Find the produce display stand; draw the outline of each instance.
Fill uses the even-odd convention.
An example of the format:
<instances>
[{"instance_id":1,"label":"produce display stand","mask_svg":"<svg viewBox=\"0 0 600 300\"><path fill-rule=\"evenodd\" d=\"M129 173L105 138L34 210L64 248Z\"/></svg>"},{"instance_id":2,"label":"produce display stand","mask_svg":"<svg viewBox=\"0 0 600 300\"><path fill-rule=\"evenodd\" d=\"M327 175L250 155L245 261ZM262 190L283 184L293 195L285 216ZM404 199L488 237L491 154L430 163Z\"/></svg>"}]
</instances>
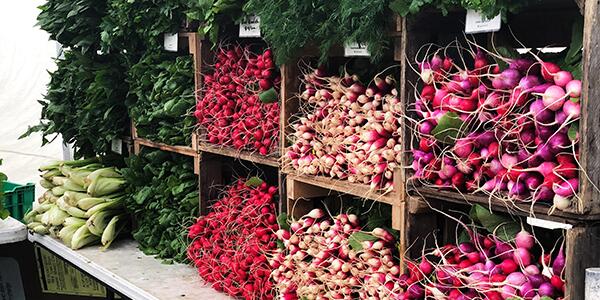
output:
<instances>
[{"instance_id":1,"label":"produce display stand","mask_svg":"<svg viewBox=\"0 0 600 300\"><path fill-rule=\"evenodd\" d=\"M159 260L144 254L137 248L137 243L131 240L123 240L115 241L109 250L102 252L96 247L89 247L75 251L70 249L59 241L51 237L30 233L27 238L33 243L41 246L57 255L85 273L98 280L118 293L131 299L232 299L214 290L208 285L202 282L193 267L179 264L164 264Z\"/></svg>"}]
</instances>

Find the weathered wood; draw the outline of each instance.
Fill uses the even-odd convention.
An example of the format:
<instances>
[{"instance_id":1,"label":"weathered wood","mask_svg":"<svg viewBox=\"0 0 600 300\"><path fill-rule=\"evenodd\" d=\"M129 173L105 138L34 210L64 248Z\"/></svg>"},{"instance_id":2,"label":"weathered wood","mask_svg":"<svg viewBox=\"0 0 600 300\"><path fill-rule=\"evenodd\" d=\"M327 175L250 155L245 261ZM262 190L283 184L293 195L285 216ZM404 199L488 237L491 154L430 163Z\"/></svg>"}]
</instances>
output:
<instances>
[{"instance_id":1,"label":"weathered wood","mask_svg":"<svg viewBox=\"0 0 600 300\"><path fill-rule=\"evenodd\" d=\"M222 161L216 157L207 155L200 154L199 159L199 164L200 168L199 173L199 207L200 215L206 215L209 211L211 201L215 201L218 196L218 189L214 187L223 186L223 174Z\"/></svg>"},{"instance_id":2,"label":"weathered wood","mask_svg":"<svg viewBox=\"0 0 600 300\"><path fill-rule=\"evenodd\" d=\"M229 148L224 146L216 145L200 142L198 145L198 150L202 152L207 152L224 156L231 157L235 159L248 161L259 164L275 167L279 167L279 159L276 157L265 157L260 155L256 153L252 153L247 151L241 151Z\"/></svg>"},{"instance_id":3,"label":"weathered wood","mask_svg":"<svg viewBox=\"0 0 600 300\"><path fill-rule=\"evenodd\" d=\"M600 226L597 225L593 226L589 226L575 227L566 231L566 247L565 255L566 259L565 276L567 283L567 289L565 295L565 299L584 299L585 285L585 269L591 267L596 267L600 266L600 239Z\"/></svg>"},{"instance_id":4,"label":"weathered wood","mask_svg":"<svg viewBox=\"0 0 600 300\"><path fill-rule=\"evenodd\" d=\"M300 218L314 208L314 203L311 198L317 195L322 195L319 190L315 189L311 189L311 187L298 181L294 180L288 176L286 179L286 183L287 195L286 199L287 205L287 214L295 219Z\"/></svg>"},{"instance_id":5,"label":"weathered wood","mask_svg":"<svg viewBox=\"0 0 600 300\"><path fill-rule=\"evenodd\" d=\"M597 134L600 127L600 89L600 7L597 0L585 0L585 7L583 41L583 73L582 88L580 130L580 163L583 170L580 174L580 185L582 205L578 211L582 213L600 213L600 193L597 188L600 184L600 172L597 171L600 167L600 139Z\"/></svg>"}]
</instances>

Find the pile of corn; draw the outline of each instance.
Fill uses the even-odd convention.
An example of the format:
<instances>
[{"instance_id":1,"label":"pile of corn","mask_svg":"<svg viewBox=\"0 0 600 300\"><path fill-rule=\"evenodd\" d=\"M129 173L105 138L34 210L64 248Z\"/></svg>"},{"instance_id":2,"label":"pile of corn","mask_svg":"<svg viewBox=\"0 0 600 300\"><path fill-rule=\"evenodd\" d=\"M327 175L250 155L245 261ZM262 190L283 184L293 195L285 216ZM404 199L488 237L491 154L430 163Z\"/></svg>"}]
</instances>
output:
<instances>
[{"instance_id":1,"label":"pile of corn","mask_svg":"<svg viewBox=\"0 0 600 300\"><path fill-rule=\"evenodd\" d=\"M27 213L24 219L30 229L39 234L49 234L54 237L60 238L65 244L73 249L78 249L87 245L100 242L105 250L117 236L127 225L128 219L125 213L124 202L126 182L114 167L104 167L96 158L72 161L61 161L39 168L42 173L40 184L48 190L39 199L33 210Z\"/></svg>"}]
</instances>

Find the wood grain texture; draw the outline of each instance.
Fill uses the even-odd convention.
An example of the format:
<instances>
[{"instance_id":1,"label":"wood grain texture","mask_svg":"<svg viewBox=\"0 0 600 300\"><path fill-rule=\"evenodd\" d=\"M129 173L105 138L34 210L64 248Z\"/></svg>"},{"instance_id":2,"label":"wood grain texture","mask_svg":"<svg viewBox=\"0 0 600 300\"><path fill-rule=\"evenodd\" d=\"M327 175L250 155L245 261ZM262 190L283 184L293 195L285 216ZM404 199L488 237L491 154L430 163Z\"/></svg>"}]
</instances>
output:
<instances>
[{"instance_id":1,"label":"wood grain texture","mask_svg":"<svg viewBox=\"0 0 600 300\"><path fill-rule=\"evenodd\" d=\"M565 277L567 280L567 290L565 294L565 299L575 300L576 299L584 299L585 285L585 269L591 267L598 267L600 264L600 237L600 226L596 224L592 226L575 227L566 231L566 248L565 255L566 259L565 272Z\"/></svg>"},{"instance_id":2,"label":"wood grain texture","mask_svg":"<svg viewBox=\"0 0 600 300\"><path fill-rule=\"evenodd\" d=\"M207 152L224 156L230 157L235 159L249 161L258 164L274 167L276 168L279 167L279 159L276 157L268 157L262 156L257 153L252 153L248 151L242 151L229 148L224 146L211 144L200 142L198 146L198 150L202 152Z\"/></svg>"}]
</instances>

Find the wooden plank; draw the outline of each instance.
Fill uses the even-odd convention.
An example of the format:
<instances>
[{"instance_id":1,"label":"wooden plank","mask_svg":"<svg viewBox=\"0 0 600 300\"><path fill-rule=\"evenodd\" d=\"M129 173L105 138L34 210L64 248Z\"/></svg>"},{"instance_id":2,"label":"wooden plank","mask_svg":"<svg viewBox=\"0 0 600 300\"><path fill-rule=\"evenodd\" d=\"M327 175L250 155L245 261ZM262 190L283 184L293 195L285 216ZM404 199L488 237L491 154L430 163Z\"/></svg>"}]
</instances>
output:
<instances>
[{"instance_id":1,"label":"wooden plank","mask_svg":"<svg viewBox=\"0 0 600 300\"><path fill-rule=\"evenodd\" d=\"M197 145L200 152L207 152L234 158L236 159L249 161L255 163L269 166L274 167L279 167L279 159L276 157L265 157L258 154L247 152L249 151L241 151L233 149L228 148L224 146L208 144L201 142Z\"/></svg>"},{"instance_id":2,"label":"wooden plank","mask_svg":"<svg viewBox=\"0 0 600 300\"><path fill-rule=\"evenodd\" d=\"M294 219L298 219L307 213L314 208L314 203L312 200L300 195L307 190L299 191L298 192L297 188L301 189L304 188L300 186L300 182L294 180L287 175L286 181L287 197L286 196L287 210L287 214Z\"/></svg>"},{"instance_id":3,"label":"wooden plank","mask_svg":"<svg viewBox=\"0 0 600 300\"><path fill-rule=\"evenodd\" d=\"M600 251L596 250L600 248L600 226L587 226L585 227L575 227L566 231L566 247L565 256L566 258L565 277L567 281L567 289L565 295L565 299L584 299L585 285L585 269L591 267L598 267L600 263Z\"/></svg>"},{"instance_id":4,"label":"wooden plank","mask_svg":"<svg viewBox=\"0 0 600 300\"><path fill-rule=\"evenodd\" d=\"M285 150L287 146L286 139L287 134L291 132L288 121L292 115L298 111L299 105L299 101L296 97L300 82L299 77L299 68L297 64L285 64L280 67L281 80L280 105L279 139L280 157L285 157Z\"/></svg>"},{"instance_id":5,"label":"wooden plank","mask_svg":"<svg viewBox=\"0 0 600 300\"><path fill-rule=\"evenodd\" d=\"M215 187L223 185L223 176L222 161L215 157L211 157L207 155L199 154L199 161L199 211L201 216L206 215L210 209L210 202L218 198L218 191Z\"/></svg>"},{"instance_id":6,"label":"wooden plank","mask_svg":"<svg viewBox=\"0 0 600 300\"><path fill-rule=\"evenodd\" d=\"M597 132L600 127L600 118L597 117L600 112L600 67L600 23L600 10L598 1L594 0L585 0L585 7L583 41L583 73L582 88L580 130L580 162L581 166L584 171L580 172L580 183L581 197L583 204L578 211L584 213L588 212L593 213L600 213L600 193L597 187L600 183L600 172L596 171L600 168L600 138L598 138Z\"/></svg>"},{"instance_id":7,"label":"wooden plank","mask_svg":"<svg viewBox=\"0 0 600 300\"><path fill-rule=\"evenodd\" d=\"M192 157L197 155L196 151L193 150L192 147L182 146L175 146L164 144L165 143L156 142L141 138L138 138L134 141L140 145L141 145L158 149L165 151L173 152L176 153L188 156L192 156Z\"/></svg>"}]
</instances>

